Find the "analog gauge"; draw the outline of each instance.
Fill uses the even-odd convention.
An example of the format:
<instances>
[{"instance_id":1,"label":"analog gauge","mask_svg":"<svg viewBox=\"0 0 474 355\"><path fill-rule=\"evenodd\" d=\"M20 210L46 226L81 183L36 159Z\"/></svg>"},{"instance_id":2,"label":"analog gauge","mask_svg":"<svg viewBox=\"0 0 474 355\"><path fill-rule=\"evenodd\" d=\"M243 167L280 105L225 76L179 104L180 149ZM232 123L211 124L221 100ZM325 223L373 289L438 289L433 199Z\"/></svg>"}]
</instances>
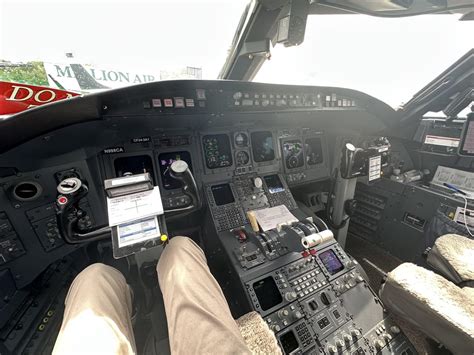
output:
<instances>
[{"instance_id":1,"label":"analog gauge","mask_svg":"<svg viewBox=\"0 0 474 355\"><path fill-rule=\"evenodd\" d=\"M235 134L234 138L234 142L236 147L247 147L248 145L248 136L246 133L242 132L239 132Z\"/></svg>"},{"instance_id":2,"label":"analog gauge","mask_svg":"<svg viewBox=\"0 0 474 355\"><path fill-rule=\"evenodd\" d=\"M236 165L239 166L243 166L248 164L250 159L249 154L245 151L238 151L236 154Z\"/></svg>"}]
</instances>

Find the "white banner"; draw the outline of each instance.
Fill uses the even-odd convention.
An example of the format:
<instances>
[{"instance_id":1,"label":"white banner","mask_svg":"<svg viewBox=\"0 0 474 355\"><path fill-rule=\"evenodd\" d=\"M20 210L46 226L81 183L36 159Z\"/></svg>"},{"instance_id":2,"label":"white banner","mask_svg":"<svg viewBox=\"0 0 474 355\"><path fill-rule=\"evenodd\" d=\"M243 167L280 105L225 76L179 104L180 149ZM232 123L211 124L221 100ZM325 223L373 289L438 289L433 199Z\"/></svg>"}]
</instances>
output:
<instances>
[{"instance_id":1,"label":"white banner","mask_svg":"<svg viewBox=\"0 0 474 355\"><path fill-rule=\"evenodd\" d=\"M144 73L122 70L106 69L89 65L69 63L52 63L44 62L44 66L50 86L56 88L75 91L90 92L110 89L156 81L170 79L201 79L202 75L202 68L187 67L168 71L162 70L156 73Z\"/></svg>"}]
</instances>

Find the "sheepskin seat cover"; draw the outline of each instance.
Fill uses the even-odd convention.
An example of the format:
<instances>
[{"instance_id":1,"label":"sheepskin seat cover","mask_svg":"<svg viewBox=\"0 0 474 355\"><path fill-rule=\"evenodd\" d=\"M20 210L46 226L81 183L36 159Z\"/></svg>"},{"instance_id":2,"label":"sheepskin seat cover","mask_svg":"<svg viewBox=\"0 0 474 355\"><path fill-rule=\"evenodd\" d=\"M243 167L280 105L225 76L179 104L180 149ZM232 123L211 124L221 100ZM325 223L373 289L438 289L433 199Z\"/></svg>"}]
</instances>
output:
<instances>
[{"instance_id":1,"label":"sheepskin seat cover","mask_svg":"<svg viewBox=\"0 0 474 355\"><path fill-rule=\"evenodd\" d=\"M278 345L275 335L270 329L267 324L257 312L250 312L236 320L238 326L241 334L252 353L257 355L270 354L281 355L281 351Z\"/></svg>"},{"instance_id":2,"label":"sheepskin seat cover","mask_svg":"<svg viewBox=\"0 0 474 355\"><path fill-rule=\"evenodd\" d=\"M438 238L428 256L427 262L456 283L474 280L474 240L455 234L447 234Z\"/></svg>"},{"instance_id":3,"label":"sheepskin seat cover","mask_svg":"<svg viewBox=\"0 0 474 355\"><path fill-rule=\"evenodd\" d=\"M387 275L387 279L381 291L381 298L385 306L420 328L425 334L443 344L454 353L471 354L474 349L474 299L470 290L461 288L439 275L411 263L403 263Z\"/></svg>"}]
</instances>

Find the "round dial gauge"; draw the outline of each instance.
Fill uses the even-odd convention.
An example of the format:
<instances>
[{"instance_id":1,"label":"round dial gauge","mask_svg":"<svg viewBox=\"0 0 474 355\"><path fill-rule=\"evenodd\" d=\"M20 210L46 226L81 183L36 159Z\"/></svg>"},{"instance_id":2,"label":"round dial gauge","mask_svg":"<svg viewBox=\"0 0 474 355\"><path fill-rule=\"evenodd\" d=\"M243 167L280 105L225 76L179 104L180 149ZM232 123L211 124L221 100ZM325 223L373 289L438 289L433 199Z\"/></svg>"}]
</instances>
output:
<instances>
[{"instance_id":1,"label":"round dial gauge","mask_svg":"<svg viewBox=\"0 0 474 355\"><path fill-rule=\"evenodd\" d=\"M248 136L247 134L243 132L238 132L240 133L236 133L234 137L234 142L236 147L247 147L248 145Z\"/></svg>"},{"instance_id":2,"label":"round dial gauge","mask_svg":"<svg viewBox=\"0 0 474 355\"><path fill-rule=\"evenodd\" d=\"M245 151L238 151L236 154L236 165L239 166L247 165L250 159L249 154Z\"/></svg>"}]
</instances>

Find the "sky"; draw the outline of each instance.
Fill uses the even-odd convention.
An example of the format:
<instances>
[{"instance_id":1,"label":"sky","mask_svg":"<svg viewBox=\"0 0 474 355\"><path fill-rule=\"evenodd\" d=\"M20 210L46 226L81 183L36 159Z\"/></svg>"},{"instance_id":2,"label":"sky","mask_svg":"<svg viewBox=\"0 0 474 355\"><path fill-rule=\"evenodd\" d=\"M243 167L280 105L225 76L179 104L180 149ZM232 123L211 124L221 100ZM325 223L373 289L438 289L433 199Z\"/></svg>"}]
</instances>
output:
<instances>
[{"instance_id":1,"label":"sky","mask_svg":"<svg viewBox=\"0 0 474 355\"><path fill-rule=\"evenodd\" d=\"M216 78L224 62L239 20L248 0L137 0L68 0L54 1L0 0L0 59L19 61L37 60L58 63L66 62L65 53L72 52L77 62L115 69L155 73L162 69L190 66L202 68L205 80ZM404 102L473 46L474 21L459 22L460 15L430 15L399 19L384 19L358 15L309 16L304 43L298 47L288 48L278 45L272 49L272 58L263 66L255 81L293 84L342 86L366 92L395 107Z\"/></svg>"}]
</instances>

